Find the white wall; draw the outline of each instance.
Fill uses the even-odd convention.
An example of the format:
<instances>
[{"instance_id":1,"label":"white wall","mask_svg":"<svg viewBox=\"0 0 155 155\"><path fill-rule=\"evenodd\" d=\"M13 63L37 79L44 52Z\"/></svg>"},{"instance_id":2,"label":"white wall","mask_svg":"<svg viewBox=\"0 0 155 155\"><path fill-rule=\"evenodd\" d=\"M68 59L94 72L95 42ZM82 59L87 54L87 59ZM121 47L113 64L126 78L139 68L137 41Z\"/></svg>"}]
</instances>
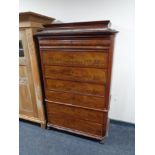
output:
<instances>
[{"instance_id":1,"label":"white wall","mask_svg":"<svg viewBox=\"0 0 155 155\"><path fill-rule=\"evenodd\" d=\"M134 117L135 110L134 109L134 0L32 0L20 0L20 12L25 11L32 11L36 12L53 17L64 22L88 21L99 20L111 20L112 24L112 28L118 30L119 32L116 38L115 51L113 67L113 72L111 92L112 97L111 102L110 114L110 118L134 123L135 122Z\"/></svg>"}]
</instances>

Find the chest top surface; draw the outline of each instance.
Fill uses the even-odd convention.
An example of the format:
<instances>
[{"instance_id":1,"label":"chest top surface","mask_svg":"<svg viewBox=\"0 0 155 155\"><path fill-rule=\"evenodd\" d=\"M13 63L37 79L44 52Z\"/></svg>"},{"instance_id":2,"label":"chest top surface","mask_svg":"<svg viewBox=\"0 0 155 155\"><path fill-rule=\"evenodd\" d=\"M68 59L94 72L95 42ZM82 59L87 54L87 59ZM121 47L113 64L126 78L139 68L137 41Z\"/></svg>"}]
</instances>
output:
<instances>
[{"instance_id":1,"label":"chest top surface","mask_svg":"<svg viewBox=\"0 0 155 155\"><path fill-rule=\"evenodd\" d=\"M117 31L110 28L111 24L109 20L104 20L106 21L95 21L83 22L67 23L49 24L44 25L44 28L40 29L38 33L35 35L40 36L48 36L53 35L51 36L70 35L113 35L117 33Z\"/></svg>"}]
</instances>

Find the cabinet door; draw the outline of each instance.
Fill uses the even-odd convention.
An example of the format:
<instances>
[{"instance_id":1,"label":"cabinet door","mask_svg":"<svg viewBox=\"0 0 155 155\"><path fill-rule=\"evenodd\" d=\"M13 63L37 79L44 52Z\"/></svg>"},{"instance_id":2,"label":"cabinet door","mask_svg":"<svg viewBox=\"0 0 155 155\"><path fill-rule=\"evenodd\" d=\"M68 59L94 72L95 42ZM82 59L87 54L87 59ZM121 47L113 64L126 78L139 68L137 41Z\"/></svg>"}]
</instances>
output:
<instances>
[{"instance_id":1,"label":"cabinet door","mask_svg":"<svg viewBox=\"0 0 155 155\"><path fill-rule=\"evenodd\" d=\"M25 30L23 30L19 32L19 104L19 113L27 117L37 117L37 111L35 95L33 81L31 66L29 56L28 44L27 43L26 34Z\"/></svg>"}]
</instances>

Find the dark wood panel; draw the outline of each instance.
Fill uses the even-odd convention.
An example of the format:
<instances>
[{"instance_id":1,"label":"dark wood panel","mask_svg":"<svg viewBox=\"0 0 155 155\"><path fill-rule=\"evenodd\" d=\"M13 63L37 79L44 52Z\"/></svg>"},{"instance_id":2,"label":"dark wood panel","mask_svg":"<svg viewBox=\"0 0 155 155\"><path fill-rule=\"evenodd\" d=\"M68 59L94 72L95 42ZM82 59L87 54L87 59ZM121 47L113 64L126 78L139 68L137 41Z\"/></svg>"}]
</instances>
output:
<instances>
[{"instance_id":1,"label":"dark wood panel","mask_svg":"<svg viewBox=\"0 0 155 155\"><path fill-rule=\"evenodd\" d=\"M61 31L62 29L66 30L70 29L68 30L73 30L74 32L74 28L76 31L76 29L80 29L83 30L83 31L91 28L93 30L96 28L102 29L109 28L110 24L110 21L109 20L106 20L102 21L88 21L84 22L66 23L57 23L47 24L43 26L48 29L50 28L55 30L59 29ZM44 30L46 30L45 28Z\"/></svg>"},{"instance_id":2,"label":"dark wood panel","mask_svg":"<svg viewBox=\"0 0 155 155\"><path fill-rule=\"evenodd\" d=\"M81 68L75 67L77 68L71 67L54 66L44 66L44 71L45 77L55 79L69 80L73 81L90 82L104 84L106 83L107 74L107 70L103 69L89 68Z\"/></svg>"},{"instance_id":3,"label":"dark wood panel","mask_svg":"<svg viewBox=\"0 0 155 155\"><path fill-rule=\"evenodd\" d=\"M56 45L61 46L66 45L73 46L71 45L76 46L74 45L79 46L86 45L97 46L102 45L100 46L106 45L110 45L110 39L82 39L76 40L78 39L74 40L76 39L72 40L74 39L70 40L64 40L48 39L41 39L43 40L39 40L39 44L42 46L50 45L54 46Z\"/></svg>"},{"instance_id":4,"label":"dark wood panel","mask_svg":"<svg viewBox=\"0 0 155 155\"><path fill-rule=\"evenodd\" d=\"M102 22L94 21L96 22L90 22L74 23L75 24L71 23L70 24L66 26L66 23L65 24L65 26L61 26L65 23L61 23L54 25L56 24L45 25L46 28L45 28L41 31L36 34L36 35L40 37L45 36L65 36L72 35L77 36L90 35L88 36L100 35L101 37L105 35L107 36L116 34L118 32L110 28L110 22L106 23L106 26L105 23L104 25L105 21L100 21ZM99 23L100 22L100 25L98 26L95 24ZM91 24L93 23L93 25Z\"/></svg>"},{"instance_id":5,"label":"dark wood panel","mask_svg":"<svg viewBox=\"0 0 155 155\"><path fill-rule=\"evenodd\" d=\"M84 95L76 94L72 93L60 92L52 91L48 91L46 90L45 94L47 99L52 101L57 102L65 103L75 105L91 108L99 109L103 110L105 106L105 98L103 97L88 96Z\"/></svg>"},{"instance_id":6,"label":"dark wood panel","mask_svg":"<svg viewBox=\"0 0 155 155\"><path fill-rule=\"evenodd\" d=\"M50 102L46 102L47 110L48 115L52 113L56 113L60 115L71 117L71 118L75 118L89 121L97 123L103 124L104 113L99 111L97 111L86 109L80 108L69 106L64 105Z\"/></svg>"},{"instance_id":7,"label":"dark wood panel","mask_svg":"<svg viewBox=\"0 0 155 155\"><path fill-rule=\"evenodd\" d=\"M80 46L79 44L79 46L73 45L74 46L65 45L61 46L57 45L53 46L55 45L43 45L41 46L40 44L40 51L42 51L49 50L47 51L51 50L55 49L53 50L57 49L58 50L59 49L64 50L68 49L66 50L74 50L72 49L80 50L78 49L83 50L100 50L102 52L104 50L108 50L109 48L109 46L98 46L84 45Z\"/></svg>"},{"instance_id":8,"label":"dark wood panel","mask_svg":"<svg viewBox=\"0 0 155 155\"><path fill-rule=\"evenodd\" d=\"M48 115L48 122L51 124L56 125L58 126L67 128L79 131L79 132L83 132L87 134L89 133L89 134L101 136L102 135L102 131L103 125L87 121L77 119L69 117L65 116L67 115L52 114L50 115Z\"/></svg>"},{"instance_id":9,"label":"dark wood panel","mask_svg":"<svg viewBox=\"0 0 155 155\"><path fill-rule=\"evenodd\" d=\"M105 95L105 87L106 86L97 84L83 83L75 82L59 80L45 79L45 83L46 89L50 90L61 91L74 93L86 95L90 95L103 96Z\"/></svg>"},{"instance_id":10,"label":"dark wood panel","mask_svg":"<svg viewBox=\"0 0 155 155\"><path fill-rule=\"evenodd\" d=\"M55 65L72 66L88 67L103 68L107 68L108 64L108 53L107 53L92 51L91 52L89 51L86 52L82 51L69 51L55 50L51 50L49 51L42 51L41 53L42 57L42 61L44 65ZM106 50L104 51L106 52Z\"/></svg>"}]
</instances>

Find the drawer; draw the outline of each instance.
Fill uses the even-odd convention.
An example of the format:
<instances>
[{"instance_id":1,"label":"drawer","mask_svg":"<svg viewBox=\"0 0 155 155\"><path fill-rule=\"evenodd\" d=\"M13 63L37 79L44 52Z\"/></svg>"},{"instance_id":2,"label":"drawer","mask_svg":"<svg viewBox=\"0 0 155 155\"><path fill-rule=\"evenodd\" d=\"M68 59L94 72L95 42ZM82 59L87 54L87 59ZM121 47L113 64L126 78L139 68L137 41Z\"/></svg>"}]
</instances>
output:
<instances>
[{"instance_id":1,"label":"drawer","mask_svg":"<svg viewBox=\"0 0 155 155\"><path fill-rule=\"evenodd\" d=\"M103 124L103 120L105 116L104 117L105 113L104 112L92 110L80 108L75 107L71 106L63 105L64 104L59 104L52 102L46 102L47 114L48 115L55 113L60 115L64 115L65 117L65 115L71 118L73 118L89 121L101 124Z\"/></svg>"},{"instance_id":2,"label":"drawer","mask_svg":"<svg viewBox=\"0 0 155 155\"><path fill-rule=\"evenodd\" d=\"M51 90L59 91L68 92L79 94L83 94L101 96L105 96L105 86L103 85L96 84L84 83L68 81L58 80L49 79L45 79L45 85L46 89Z\"/></svg>"},{"instance_id":3,"label":"drawer","mask_svg":"<svg viewBox=\"0 0 155 155\"><path fill-rule=\"evenodd\" d=\"M59 46L63 46L64 45L75 46L73 45L77 46L88 45L95 46L104 45L109 46L110 44L110 36L108 39L108 37L106 38L99 38L81 39L83 38L77 39L52 39L53 38L49 39L51 38L45 39L40 39L39 42L40 46L44 46L48 45L57 46L55 45Z\"/></svg>"},{"instance_id":4,"label":"drawer","mask_svg":"<svg viewBox=\"0 0 155 155\"><path fill-rule=\"evenodd\" d=\"M93 135L102 136L102 131L103 125L87 121L77 119L65 116L60 114L61 115L57 114L50 114L52 115L48 115L48 123L64 128L69 129L67 130L72 130L74 132L78 132L78 131L87 134L85 135L89 134Z\"/></svg>"},{"instance_id":5,"label":"drawer","mask_svg":"<svg viewBox=\"0 0 155 155\"><path fill-rule=\"evenodd\" d=\"M104 84L106 83L107 75L107 70L103 69L89 68L81 68L75 67L77 68L71 67L54 66L44 66L44 74L46 78L58 79L65 80L77 81L84 82L90 82Z\"/></svg>"},{"instance_id":6,"label":"drawer","mask_svg":"<svg viewBox=\"0 0 155 155\"><path fill-rule=\"evenodd\" d=\"M43 40L43 38L39 40L39 44L40 50L57 49L97 49L102 50L109 49L110 45L110 37L105 37L101 38L81 38L77 39L73 38L69 39L70 38L66 39L65 38L63 39L54 39L50 38L46 39L44 38Z\"/></svg>"},{"instance_id":7,"label":"drawer","mask_svg":"<svg viewBox=\"0 0 155 155\"><path fill-rule=\"evenodd\" d=\"M70 104L78 106L86 107L91 108L99 109L103 110L105 106L105 98L103 97L90 96L78 94L62 92L48 91L45 92L46 99L50 100L54 102L57 102Z\"/></svg>"},{"instance_id":8,"label":"drawer","mask_svg":"<svg viewBox=\"0 0 155 155\"><path fill-rule=\"evenodd\" d=\"M108 66L108 53L101 52L89 51L86 52L82 51L66 51L58 50L60 51L52 50L50 51L41 51L41 55L43 64L46 65L54 65L71 66L89 67L102 68L107 68Z\"/></svg>"}]
</instances>

